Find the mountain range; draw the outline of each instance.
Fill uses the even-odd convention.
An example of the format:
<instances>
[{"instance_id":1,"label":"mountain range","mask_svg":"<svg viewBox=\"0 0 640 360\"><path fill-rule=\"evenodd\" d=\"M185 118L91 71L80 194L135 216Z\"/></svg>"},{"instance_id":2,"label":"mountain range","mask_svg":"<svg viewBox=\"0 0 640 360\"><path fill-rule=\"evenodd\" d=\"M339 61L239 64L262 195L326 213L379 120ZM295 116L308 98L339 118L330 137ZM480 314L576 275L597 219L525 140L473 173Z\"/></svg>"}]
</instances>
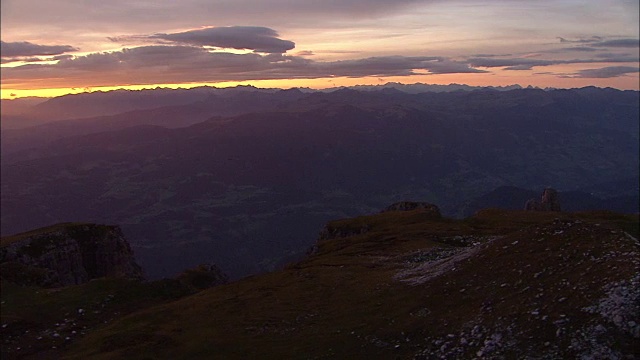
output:
<instances>
[{"instance_id":1,"label":"mountain range","mask_svg":"<svg viewBox=\"0 0 640 360\"><path fill-rule=\"evenodd\" d=\"M344 88L331 91L260 89L252 88L122 91L64 96L31 105L21 112L22 122L17 126L15 115L2 115L1 229L4 236L42 226L71 221L119 224L132 245L140 264L151 278L168 277L201 263L216 263L233 278L271 270L302 256L323 224L330 220L369 213L399 200L414 199L440 204L444 215L462 217L484 206L483 196L503 186L531 189L537 194L548 185L557 188L564 197L579 191L576 210L594 207L636 212L633 202L638 193L639 92L597 88L567 89L468 89L464 91L410 93L391 86L380 89L361 90ZM600 202L588 200L590 196L605 200Z\"/></svg>"}]
</instances>

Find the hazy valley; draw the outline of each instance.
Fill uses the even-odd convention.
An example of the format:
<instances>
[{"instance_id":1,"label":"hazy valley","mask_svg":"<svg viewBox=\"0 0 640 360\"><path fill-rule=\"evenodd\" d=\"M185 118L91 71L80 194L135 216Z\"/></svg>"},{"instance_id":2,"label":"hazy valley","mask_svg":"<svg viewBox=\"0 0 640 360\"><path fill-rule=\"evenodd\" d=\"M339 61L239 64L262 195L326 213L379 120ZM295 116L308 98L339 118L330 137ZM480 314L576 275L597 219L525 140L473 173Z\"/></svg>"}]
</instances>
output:
<instances>
[{"instance_id":1,"label":"hazy valley","mask_svg":"<svg viewBox=\"0 0 640 360\"><path fill-rule=\"evenodd\" d=\"M2 0L0 58L0 351L1 360L209 359L390 360L633 360L640 353L640 1L365 0L214 0L76 1Z\"/></svg>"},{"instance_id":2,"label":"hazy valley","mask_svg":"<svg viewBox=\"0 0 640 360\"><path fill-rule=\"evenodd\" d=\"M608 209L625 212L638 212L638 92L593 88L562 90L473 88L463 91L409 93L400 85L379 89L326 91L261 89L253 88L123 91L64 96L25 107L20 126L10 126L15 119L2 117L2 235L6 235L60 222L79 221L121 225L147 275L153 278L173 275L201 263L216 263L234 278L275 268L301 256L311 244L320 228L329 220L365 214L400 200L419 200L438 204L446 216L462 217L484 207L522 208L521 199L550 185L560 190L567 210ZM505 185L522 189L517 196L490 195ZM25 128L30 120L40 123L44 113L56 121Z\"/></svg>"}]
</instances>

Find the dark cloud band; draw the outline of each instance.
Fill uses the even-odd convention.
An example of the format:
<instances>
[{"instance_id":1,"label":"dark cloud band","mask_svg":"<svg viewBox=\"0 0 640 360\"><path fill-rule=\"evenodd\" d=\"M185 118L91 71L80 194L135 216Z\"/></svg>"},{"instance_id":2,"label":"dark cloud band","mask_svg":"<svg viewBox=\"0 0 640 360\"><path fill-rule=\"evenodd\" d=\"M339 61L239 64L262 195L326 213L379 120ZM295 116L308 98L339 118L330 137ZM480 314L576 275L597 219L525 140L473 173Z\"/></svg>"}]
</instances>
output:
<instances>
[{"instance_id":1,"label":"dark cloud band","mask_svg":"<svg viewBox=\"0 0 640 360\"><path fill-rule=\"evenodd\" d=\"M8 42L0 41L0 55L4 58L39 56L58 55L68 52L77 51L78 49L68 45L41 45L28 42Z\"/></svg>"},{"instance_id":2,"label":"dark cloud band","mask_svg":"<svg viewBox=\"0 0 640 360\"><path fill-rule=\"evenodd\" d=\"M564 77L575 78L610 78L617 77L629 74L640 72L640 68L636 67L622 66L610 66L612 67L607 67L592 69L586 69L578 71L575 75L564 76Z\"/></svg>"},{"instance_id":3,"label":"dark cloud band","mask_svg":"<svg viewBox=\"0 0 640 360\"><path fill-rule=\"evenodd\" d=\"M603 54L604 56L600 56L596 55L596 58L588 59L555 60L551 60L524 58L471 58L467 60L470 66L476 67L493 68L503 68L506 70L530 70L535 67L569 64L584 64L605 62L614 63L621 63L638 62L638 57L625 54Z\"/></svg>"},{"instance_id":4,"label":"dark cloud band","mask_svg":"<svg viewBox=\"0 0 640 360\"><path fill-rule=\"evenodd\" d=\"M481 73L488 71L474 68L465 63L441 57L416 57L394 56L374 57L351 60L324 62L315 61L299 56L292 56L276 53L262 55L257 53L235 54L224 52L211 52L202 47L154 45L139 47L106 53L96 53L84 56L61 60L56 64L30 64L3 70L3 79L6 83L48 79L52 81L58 80L67 82L82 81L83 85L104 86L108 80L113 83L122 74L126 74L128 83L148 84L178 82L201 82L315 78L334 77L403 76L420 74Z\"/></svg>"},{"instance_id":5,"label":"dark cloud band","mask_svg":"<svg viewBox=\"0 0 640 360\"><path fill-rule=\"evenodd\" d=\"M266 27L248 26L230 26L228 27L213 27L176 33L162 33L146 36L136 36L128 38L131 40L159 40L162 42L175 43L187 45L250 50L263 53L283 53L294 48L296 44L292 41L280 39L278 33L274 30ZM111 40L118 41L127 40L127 37L116 37Z\"/></svg>"}]
</instances>

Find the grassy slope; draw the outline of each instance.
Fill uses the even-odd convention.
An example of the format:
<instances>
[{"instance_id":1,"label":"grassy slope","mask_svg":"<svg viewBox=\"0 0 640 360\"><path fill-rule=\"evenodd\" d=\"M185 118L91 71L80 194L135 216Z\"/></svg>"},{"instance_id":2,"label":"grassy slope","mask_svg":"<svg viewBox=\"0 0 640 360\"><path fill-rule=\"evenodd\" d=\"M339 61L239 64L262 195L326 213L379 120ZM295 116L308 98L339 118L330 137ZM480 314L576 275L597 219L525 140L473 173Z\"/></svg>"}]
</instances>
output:
<instances>
[{"instance_id":1,"label":"grassy slope","mask_svg":"<svg viewBox=\"0 0 640 360\"><path fill-rule=\"evenodd\" d=\"M370 230L365 234L322 242L315 255L282 271L254 277L208 290L177 301L149 308L124 317L88 335L65 354L71 359L162 358L196 359L201 358L298 358L303 359L340 358L407 358L423 352L442 353L441 345L469 338L474 325L480 325L480 337L490 336L493 331L511 332L517 347L502 350L506 355L542 348L547 341L563 356L573 357L577 354L568 349L570 339L556 336L558 326L551 322L570 318L566 331L571 332L593 325L595 320L580 310L606 295L603 288L606 284L633 276L638 270L638 264L630 260L638 247L619 230L621 226L637 235L637 217L600 213L570 214L509 212L489 210L463 221L429 220L419 212L388 213L336 222L332 226L360 227L368 223ZM449 248L458 240L452 236L471 236L479 242L488 242L484 235L502 235L500 239L481 245L482 251L425 283L413 286L396 278L399 272L421 264L414 259L436 247ZM482 342L465 347L456 357L474 356ZM624 352L637 345L622 335L616 346ZM589 261L608 256L608 263Z\"/></svg>"},{"instance_id":2,"label":"grassy slope","mask_svg":"<svg viewBox=\"0 0 640 360\"><path fill-rule=\"evenodd\" d=\"M58 358L60 352L85 334L103 326L124 315L140 309L170 301L195 292L174 280L167 280L145 283L133 280L119 279L97 279L83 285L52 289L32 287L20 287L2 279L1 304L2 359L34 356L34 358Z\"/></svg>"}]
</instances>

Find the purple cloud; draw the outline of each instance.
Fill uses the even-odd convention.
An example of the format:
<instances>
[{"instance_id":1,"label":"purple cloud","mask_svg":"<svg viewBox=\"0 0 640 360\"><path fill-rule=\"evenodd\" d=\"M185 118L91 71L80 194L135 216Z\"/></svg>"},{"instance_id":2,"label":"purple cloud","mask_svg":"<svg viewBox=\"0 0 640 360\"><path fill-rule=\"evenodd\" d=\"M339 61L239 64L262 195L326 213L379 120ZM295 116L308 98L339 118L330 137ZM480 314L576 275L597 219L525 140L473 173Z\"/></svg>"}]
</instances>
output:
<instances>
[{"instance_id":1,"label":"purple cloud","mask_svg":"<svg viewBox=\"0 0 640 360\"><path fill-rule=\"evenodd\" d=\"M571 43L582 44L582 46L567 48L564 50L583 51L594 51L594 48L608 47L621 48L635 48L640 47L640 39L629 38L617 39L605 40L605 38L597 36L595 36L588 38L582 38L575 40L571 40L561 37L557 37L561 43Z\"/></svg>"},{"instance_id":2,"label":"purple cloud","mask_svg":"<svg viewBox=\"0 0 640 360\"><path fill-rule=\"evenodd\" d=\"M576 46L572 47L563 48L560 50L555 52L569 51L586 52L592 52L597 51L599 50L592 47L582 46Z\"/></svg>"},{"instance_id":3,"label":"purple cloud","mask_svg":"<svg viewBox=\"0 0 640 360\"><path fill-rule=\"evenodd\" d=\"M3 58L25 57L36 56L57 55L78 50L78 49L69 45L41 45L28 42L8 42L0 41L0 52Z\"/></svg>"},{"instance_id":4,"label":"purple cloud","mask_svg":"<svg viewBox=\"0 0 640 360\"><path fill-rule=\"evenodd\" d=\"M591 44L591 46L598 47L612 47L633 48L640 47L640 39L617 39L615 40L610 40L602 41Z\"/></svg>"},{"instance_id":5,"label":"purple cloud","mask_svg":"<svg viewBox=\"0 0 640 360\"><path fill-rule=\"evenodd\" d=\"M373 57L351 60L320 62L297 56L291 56L278 53L263 55L257 53L237 54L222 52L211 52L202 47L153 45L155 46L144 46L107 53L97 53L61 60L55 64L29 64L3 70L3 81L10 83L14 80L22 82L47 80L69 83L76 81L83 86L101 86L118 81L141 84L188 82L242 81L246 80L315 78L330 77L405 76L417 74L480 73L488 71L473 68L466 63L454 61L444 57L416 57L394 56Z\"/></svg>"},{"instance_id":6,"label":"purple cloud","mask_svg":"<svg viewBox=\"0 0 640 360\"><path fill-rule=\"evenodd\" d=\"M158 39L183 44L199 46L209 46L221 48L246 49L266 53L283 53L294 48L296 43L278 38L278 33L274 30L266 27L248 26L230 26L228 27L213 27L177 33L166 34L162 33L149 36L150 39Z\"/></svg>"},{"instance_id":7,"label":"purple cloud","mask_svg":"<svg viewBox=\"0 0 640 360\"><path fill-rule=\"evenodd\" d=\"M546 60L527 58L471 58L467 60L472 67L485 67L489 68L496 67L504 67L508 70L529 70L535 66L548 66L563 62L560 61Z\"/></svg>"},{"instance_id":8,"label":"purple cloud","mask_svg":"<svg viewBox=\"0 0 640 360\"><path fill-rule=\"evenodd\" d=\"M602 41L603 38L599 36L593 36L589 38L570 39L567 39L563 37L557 37L561 43L583 43L581 44L587 43L591 43L598 42Z\"/></svg>"},{"instance_id":9,"label":"purple cloud","mask_svg":"<svg viewBox=\"0 0 640 360\"><path fill-rule=\"evenodd\" d=\"M604 62L617 63L638 62L638 56L629 56L625 54L615 55L617 54L606 54L607 56L595 56L598 58L592 59L551 60L524 58L471 58L467 60L470 66L475 67L484 67L488 68L501 67L507 70L530 70L534 67L567 64L575 64L598 63Z\"/></svg>"},{"instance_id":10,"label":"purple cloud","mask_svg":"<svg viewBox=\"0 0 640 360\"><path fill-rule=\"evenodd\" d=\"M601 68L580 70L576 74L562 77L577 78L610 78L617 77L633 73L640 72L640 68L636 67L622 66L614 66L610 67L605 67Z\"/></svg>"}]
</instances>

